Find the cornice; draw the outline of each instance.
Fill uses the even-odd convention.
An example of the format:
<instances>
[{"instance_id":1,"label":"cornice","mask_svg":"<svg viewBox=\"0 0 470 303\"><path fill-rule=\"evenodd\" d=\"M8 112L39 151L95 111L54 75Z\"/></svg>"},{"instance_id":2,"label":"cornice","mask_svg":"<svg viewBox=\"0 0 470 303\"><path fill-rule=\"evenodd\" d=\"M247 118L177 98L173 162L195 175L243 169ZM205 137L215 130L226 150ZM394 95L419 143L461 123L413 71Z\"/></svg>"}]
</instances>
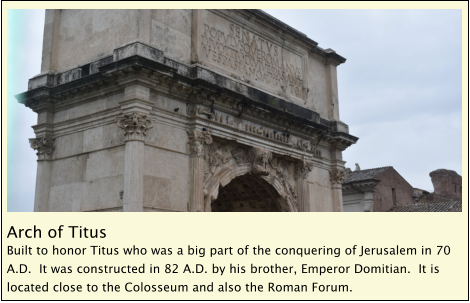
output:
<instances>
[{"instance_id":1,"label":"cornice","mask_svg":"<svg viewBox=\"0 0 470 303\"><path fill-rule=\"evenodd\" d=\"M39 83L45 83L49 86L39 86L21 94L15 95L19 102L35 110L47 103L50 110L66 108L78 102L108 94L127 85L138 83L159 90L167 90L169 95L173 93L177 94L179 99L186 99L189 104L196 96L205 103L211 102L224 107L230 107L232 114L234 109L240 110L240 115L255 118L301 134L312 139L319 139L315 146L322 140L335 145L343 149L356 142L358 138L337 129L348 129L344 123L322 119L318 113L224 76L199 65L187 65L165 57L162 51L140 42L134 42L114 50L113 61L108 57L80 67L80 75L87 75L76 79L66 77L62 75L71 71L55 75L55 80L51 82L49 74L40 75L30 80ZM48 77L48 81L42 81L40 77ZM84 73L84 67L89 69ZM56 84L50 88L51 83Z\"/></svg>"}]
</instances>

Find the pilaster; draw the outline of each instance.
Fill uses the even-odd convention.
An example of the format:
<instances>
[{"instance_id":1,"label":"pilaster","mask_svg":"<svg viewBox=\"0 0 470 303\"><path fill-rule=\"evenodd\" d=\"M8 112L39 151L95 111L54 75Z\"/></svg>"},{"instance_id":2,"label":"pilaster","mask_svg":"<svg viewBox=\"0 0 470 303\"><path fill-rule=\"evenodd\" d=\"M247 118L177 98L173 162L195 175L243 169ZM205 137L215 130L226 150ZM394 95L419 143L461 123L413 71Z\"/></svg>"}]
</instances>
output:
<instances>
[{"instance_id":1,"label":"pilaster","mask_svg":"<svg viewBox=\"0 0 470 303\"><path fill-rule=\"evenodd\" d=\"M310 212L310 200L309 185L307 180L309 172L313 170L313 163L309 161L303 161L297 163L295 169L295 176L297 183L297 203L299 212Z\"/></svg>"},{"instance_id":2,"label":"pilaster","mask_svg":"<svg viewBox=\"0 0 470 303\"><path fill-rule=\"evenodd\" d=\"M120 102L123 116L116 119L116 125L124 131L125 141L124 189L123 202L123 212L143 212L143 176L144 154L144 144L147 131L153 127L153 121L147 117L151 109L149 98L149 89L139 85L132 85L125 88L124 100Z\"/></svg>"},{"instance_id":3,"label":"pilaster","mask_svg":"<svg viewBox=\"0 0 470 303\"><path fill-rule=\"evenodd\" d=\"M343 211L342 190L342 183L346 177L346 175L345 171L341 168L336 168L332 170L330 170L330 180L332 185L333 207L333 211L336 212L341 212Z\"/></svg>"},{"instance_id":4,"label":"pilaster","mask_svg":"<svg viewBox=\"0 0 470 303\"><path fill-rule=\"evenodd\" d=\"M192 130L187 131L189 140L190 160L190 197L188 211L193 212L203 212L204 210L204 144L211 144L213 140L210 133L206 131Z\"/></svg>"},{"instance_id":5,"label":"pilaster","mask_svg":"<svg viewBox=\"0 0 470 303\"><path fill-rule=\"evenodd\" d=\"M49 209L49 201L50 185L52 165L51 162L52 155L54 148L54 139L50 136L43 135L36 138L29 139L30 145L33 149L37 151L38 161L36 181L35 195L34 210L36 212L47 212Z\"/></svg>"}]
</instances>

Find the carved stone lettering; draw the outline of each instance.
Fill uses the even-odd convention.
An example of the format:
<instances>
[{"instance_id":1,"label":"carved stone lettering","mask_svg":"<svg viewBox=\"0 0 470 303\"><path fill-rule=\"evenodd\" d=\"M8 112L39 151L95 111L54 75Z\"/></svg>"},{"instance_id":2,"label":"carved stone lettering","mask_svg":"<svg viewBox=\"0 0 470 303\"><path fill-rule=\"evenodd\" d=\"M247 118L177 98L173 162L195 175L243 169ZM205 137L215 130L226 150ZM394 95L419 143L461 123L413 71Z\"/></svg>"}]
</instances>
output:
<instances>
[{"instance_id":1,"label":"carved stone lettering","mask_svg":"<svg viewBox=\"0 0 470 303\"><path fill-rule=\"evenodd\" d=\"M199 54L198 59L220 67L228 71L230 75L236 79L249 83L252 81L273 88L274 93L282 92L281 97L287 98L288 95L294 96L301 99L304 98L302 61L301 57L262 37L252 32L225 19L213 16L208 16L202 20L198 45Z\"/></svg>"}]
</instances>

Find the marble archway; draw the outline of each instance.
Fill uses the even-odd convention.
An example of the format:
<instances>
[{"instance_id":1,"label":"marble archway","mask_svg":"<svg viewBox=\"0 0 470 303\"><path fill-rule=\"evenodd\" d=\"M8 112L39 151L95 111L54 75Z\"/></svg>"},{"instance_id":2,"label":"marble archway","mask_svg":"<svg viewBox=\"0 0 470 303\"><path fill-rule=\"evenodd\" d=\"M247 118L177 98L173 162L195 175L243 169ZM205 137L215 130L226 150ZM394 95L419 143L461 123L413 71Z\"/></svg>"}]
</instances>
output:
<instances>
[{"instance_id":1,"label":"marble archway","mask_svg":"<svg viewBox=\"0 0 470 303\"><path fill-rule=\"evenodd\" d=\"M233 186L244 186L253 188L260 184L273 200L259 203L252 201L257 206L250 211L263 211L261 206L264 202L266 209L271 206L273 210L290 212L307 211L308 187L305 183L308 174L312 169L313 163L306 160L298 160L282 154L274 154L265 148L256 146L249 146L220 138L213 139L210 131L190 130L188 134L189 140L188 142L191 154L190 163L191 191L188 211L195 211L212 212L212 202L217 200L221 191L233 181ZM255 191L255 197L262 196ZM239 207L242 201L236 201Z\"/></svg>"}]
</instances>

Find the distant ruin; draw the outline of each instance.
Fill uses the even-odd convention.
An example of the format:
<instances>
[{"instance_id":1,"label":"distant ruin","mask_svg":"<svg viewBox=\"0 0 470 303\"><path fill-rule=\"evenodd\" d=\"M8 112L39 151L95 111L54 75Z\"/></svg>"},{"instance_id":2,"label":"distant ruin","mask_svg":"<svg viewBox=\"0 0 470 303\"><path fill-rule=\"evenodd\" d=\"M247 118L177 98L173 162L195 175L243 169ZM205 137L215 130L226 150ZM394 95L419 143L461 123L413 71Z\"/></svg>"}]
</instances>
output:
<instances>
[{"instance_id":1,"label":"distant ruin","mask_svg":"<svg viewBox=\"0 0 470 303\"><path fill-rule=\"evenodd\" d=\"M435 202L442 202L452 200L462 200L462 177L453 170L442 169L438 169L431 172L429 175L433 184L434 192L426 195L426 203Z\"/></svg>"}]
</instances>

